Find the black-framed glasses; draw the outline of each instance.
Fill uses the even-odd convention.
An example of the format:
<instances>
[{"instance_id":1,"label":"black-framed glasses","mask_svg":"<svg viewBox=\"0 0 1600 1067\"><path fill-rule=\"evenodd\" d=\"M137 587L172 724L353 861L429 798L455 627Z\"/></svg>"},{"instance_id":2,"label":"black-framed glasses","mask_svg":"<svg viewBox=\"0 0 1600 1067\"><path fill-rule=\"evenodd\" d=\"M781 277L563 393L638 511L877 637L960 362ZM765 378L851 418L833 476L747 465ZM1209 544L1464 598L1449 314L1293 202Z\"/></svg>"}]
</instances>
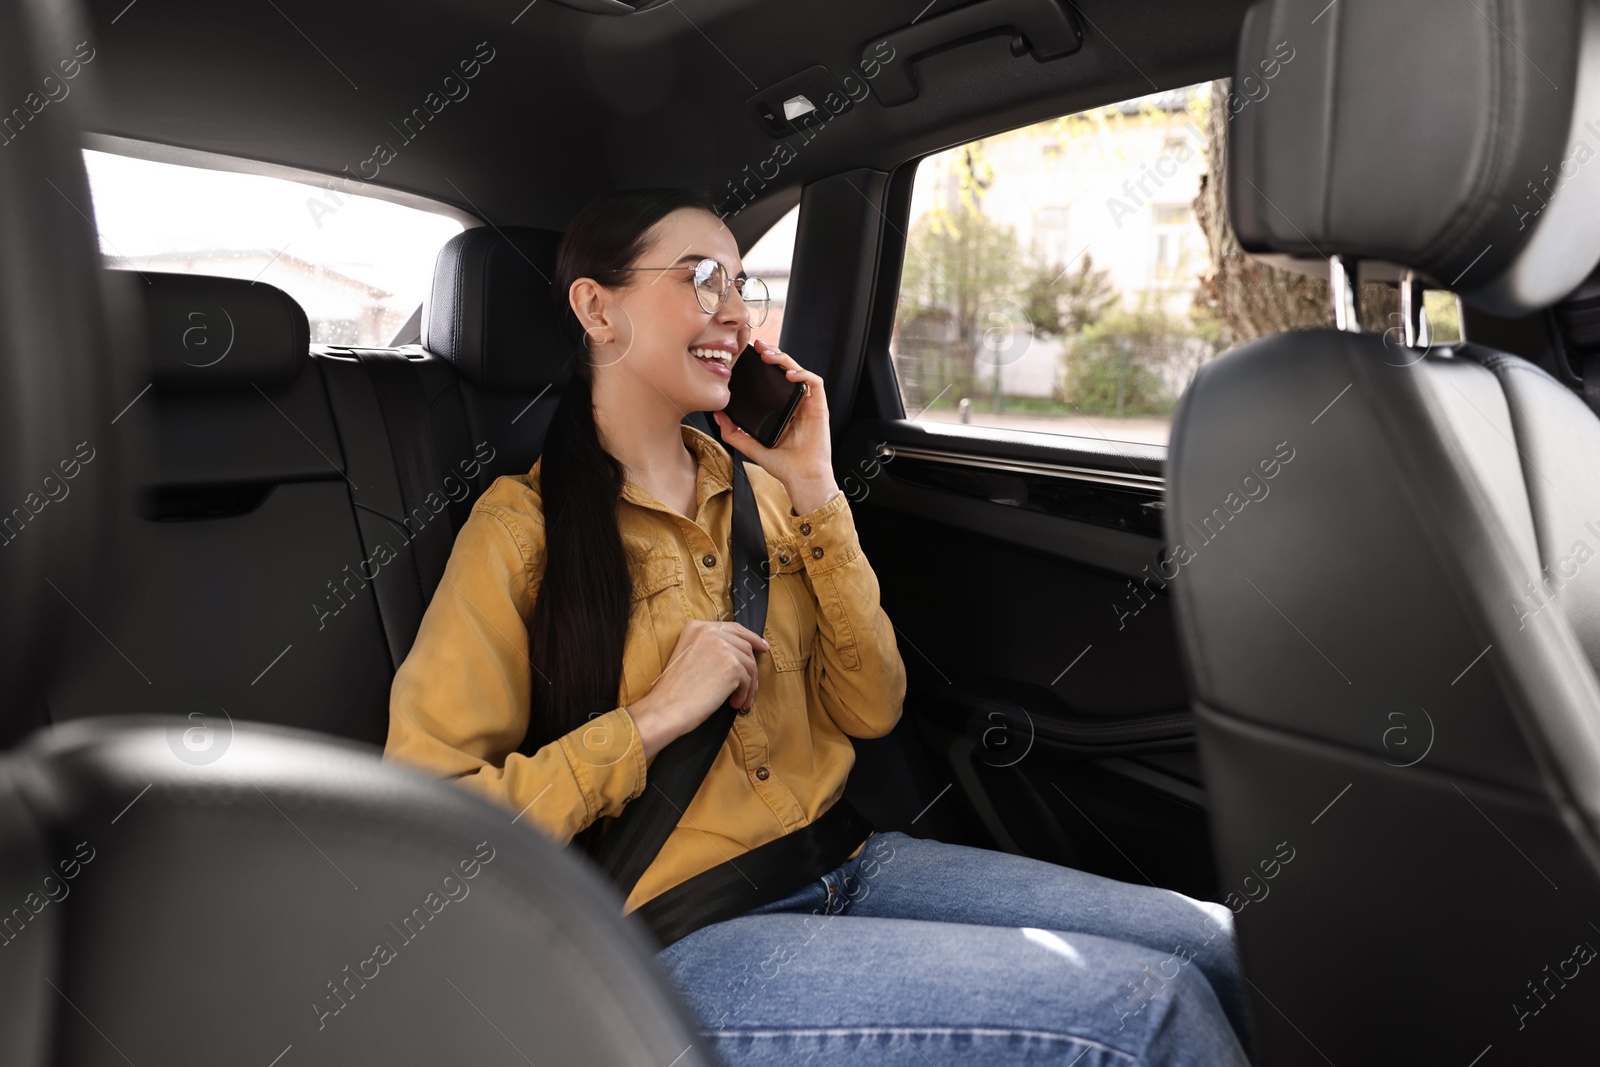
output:
<instances>
[{"instance_id":1,"label":"black-framed glasses","mask_svg":"<svg viewBox=\"0 0 1600 1067\"><path fill-rule=\"evenodd\" d=\"M637 267L609 269L598 273L611 273L629 271L657 271L688 270L693 272L693 285L698 303L706 313L714 314L722 309L731 290L736 286L749 313L750 326L759 326L764 322L770 303L767 287L761 279L747 276L731 280L726 269L719 261L708 257L694 264L655 268Z\"/></svg>"}]
</instances>

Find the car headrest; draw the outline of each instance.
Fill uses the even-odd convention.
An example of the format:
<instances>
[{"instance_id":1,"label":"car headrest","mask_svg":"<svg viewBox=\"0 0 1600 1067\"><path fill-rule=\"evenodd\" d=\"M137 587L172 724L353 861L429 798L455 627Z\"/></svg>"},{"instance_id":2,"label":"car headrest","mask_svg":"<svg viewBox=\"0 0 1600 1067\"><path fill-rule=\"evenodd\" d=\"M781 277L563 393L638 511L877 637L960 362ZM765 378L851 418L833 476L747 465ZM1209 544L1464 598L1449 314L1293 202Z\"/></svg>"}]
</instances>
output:
<instances>
[{"instance_id":1,"label":"car headrest","mask_svg":"<svg viewBox=\"0 0 1600 1067\"><path fill-rule=\"evenodd\" d=\"M448 240L438 255L432 288L424 307L423 344L430 352L449 360L466 379L490 391L527 392L566 381L573 341L565 336L551 290L559 232L531 228L486 226L468 229Z\"/></svg>"},{"instance_id":2,"label":"car headrest","mask_svg":"<svg viewBox=\"0 0 1600 1067\"><path fill-rule=\"evenodd\" d=\"M309 361L309 324L303 308L284 291L266 283L222 277L142 271L137 273L148 283L136 286L144 299L144 314L155 387L163 392L205 392L248 388L253 384L267 389L289 385Z\"/></svg>"},{"instance_id":3,"label":"car headrest","mask_svg":"<svg viewBox=\"0 0 1600 1067\"><path fill-rule=\"evenodd\" d=\"M1265 0L1246 14L1228 109L1228 207L1241 247L1281 266L1326 276L1329 255L1359 261L1362 281L1395 278L1403 268L1493 314L1512 317L1551 305L1581 283L1600 257L1600 11L1589 0L1498 0L1465 6L1451 0Z\"/></svg>"}]
</instances>

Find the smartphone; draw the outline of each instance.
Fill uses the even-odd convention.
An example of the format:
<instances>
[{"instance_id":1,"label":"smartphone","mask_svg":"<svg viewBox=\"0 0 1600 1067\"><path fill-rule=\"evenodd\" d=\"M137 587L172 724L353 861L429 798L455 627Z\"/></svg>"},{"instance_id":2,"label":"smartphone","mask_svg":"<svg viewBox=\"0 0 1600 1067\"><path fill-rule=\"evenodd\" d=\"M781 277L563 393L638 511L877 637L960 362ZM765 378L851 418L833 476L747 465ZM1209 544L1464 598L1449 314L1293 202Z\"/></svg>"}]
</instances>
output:
<instances>
[{"instance_id":1,"label":"smartphone","mask_svg":"<svg viewBox=\"0 0 1600 1067\"><path fill-rule=\"evenodd\" d=\"M783 365L765 361L753 344L747 346L734 363L729 381L730 399L723 411L734 423L767 448L774 447L784 432L806 391L804 384L787 378L787 370Z\"/></svg>"}]
</instances>

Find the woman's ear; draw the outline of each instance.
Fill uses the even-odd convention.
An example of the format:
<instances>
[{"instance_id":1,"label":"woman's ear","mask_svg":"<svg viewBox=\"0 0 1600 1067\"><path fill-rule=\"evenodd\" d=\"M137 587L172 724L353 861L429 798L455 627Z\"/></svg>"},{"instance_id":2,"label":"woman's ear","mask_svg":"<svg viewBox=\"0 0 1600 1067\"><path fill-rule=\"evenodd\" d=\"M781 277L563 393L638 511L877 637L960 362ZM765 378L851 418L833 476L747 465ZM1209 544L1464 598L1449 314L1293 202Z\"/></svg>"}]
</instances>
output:
<instances>
[{"instance_id":1,"label":"woman's ear","mask_svg":"<svg viewBox=\"0 0 1600 1067\"><path fill-rule=\"evenodd\" d=\"M596 344L603 344L612 339L612 328L606 317L604 293L600 286L590 278L579 278L573 282L569 289L569 302L580 328L584 332L586 339Z\"/></svg>"}]
</instances>

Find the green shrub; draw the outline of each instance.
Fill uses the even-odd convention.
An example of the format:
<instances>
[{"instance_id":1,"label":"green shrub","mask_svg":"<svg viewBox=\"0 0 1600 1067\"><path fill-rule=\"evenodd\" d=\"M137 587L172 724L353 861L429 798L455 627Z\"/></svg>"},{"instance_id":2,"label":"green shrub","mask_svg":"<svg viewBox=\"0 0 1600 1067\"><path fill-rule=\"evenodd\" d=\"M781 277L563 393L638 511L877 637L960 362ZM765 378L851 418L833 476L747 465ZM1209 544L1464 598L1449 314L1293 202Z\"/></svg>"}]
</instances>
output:
<instances>
[{"instance_id":1,"label":"green shrub","mask_svg":"<svg viewBox=\"0 0 1600 1067\"><path fill-rule=\"evenodd\" d=\"M1086 414L1117 415L1152 415L1171 414L1177 399L1168 383L1168 372L1186 364L1198 338L1195 324L1156 307L1113 310L1072 337L1064 349L1063 391L1065 399Z\"/></svg>"}]
</instances>

